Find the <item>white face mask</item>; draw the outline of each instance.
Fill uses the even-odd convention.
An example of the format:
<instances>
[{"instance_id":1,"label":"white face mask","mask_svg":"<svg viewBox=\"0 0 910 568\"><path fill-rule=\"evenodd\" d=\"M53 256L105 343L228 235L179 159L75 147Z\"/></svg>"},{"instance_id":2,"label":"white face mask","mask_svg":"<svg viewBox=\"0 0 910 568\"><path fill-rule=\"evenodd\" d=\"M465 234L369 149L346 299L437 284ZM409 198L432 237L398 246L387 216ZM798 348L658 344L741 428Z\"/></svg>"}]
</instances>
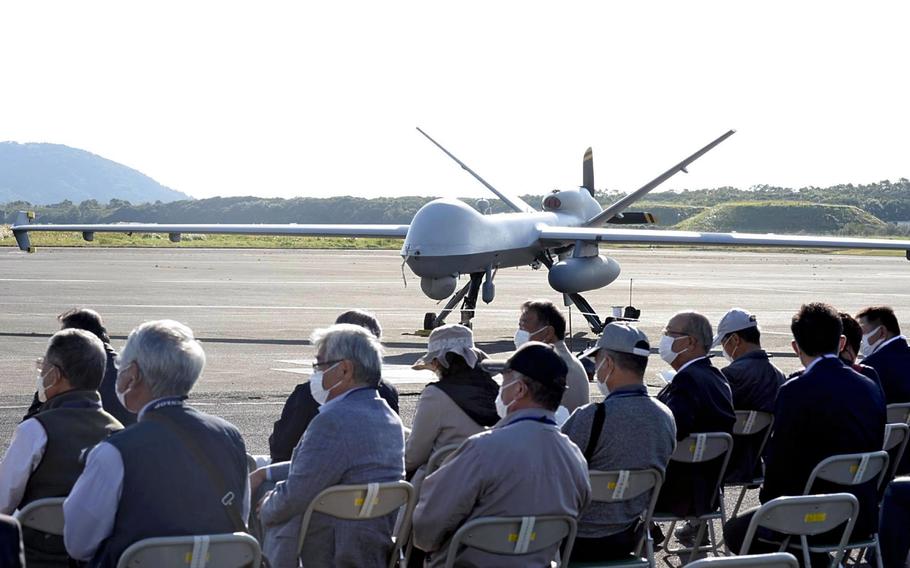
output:
<instances>
[{"instance_id":1,"label":"white face mask","mask_svg":"<svg viewBox=\"0 0 910 568\"><path fill-rule=\"evenodd\" d=\"M120 372L118 370L118 379L115 383L115 394L119 402L124 409L131 413L136 413L127 407L126 401L126 397L127 393L132 389L127 387L126 390L122 391L118 388Z\"/></svg>"},{"instance_id":2,"label":"white face mask","mask_svg":"<svg viewBox=\"0 0 910 568\"><path fill-rule=\"evenodd\" d=\"M516 348L519 348L526 343L530 341L533 336L540 332L544 330L548 326L545 326L533 332L529 332L521 329L517 330L514 336L514 343Z\"/></svg>"},{"instance_id":3,"label":"white face mask","mask_svg":"<svg viewBox=\"0 0 910 568\"><path fill-rule=\"evenodd\" d=\"M46 391L48 387L44 387L44 381L45 375L42 375L39 371L37 378L37 394L39 402L43 404L47 402L47 395Z\"/></svg>"},{"instance_id":4,"label":"white face mask","mask_svg":"<svg viewBox=\"0 0 910 568\"><path fill-rule=\"evenodd\" d=\"M681 353L685 352L687 349L678 353L673 351L672 347L674 343L678 338L674 338L667 335L663 335L659 345L659 355L666 363L671 365Z\"/></svg>"},{"instance_id":5,"label":"white face mask","mask_svg":"<svg viewBox=\"0 0 910 568\"><path fill-rule=\"evenodd\" d=\"M610 377L612 373L612 371L601 381L598 376L599 371L602 367L606 360L605 358L601 363L596 366L594 373L595 382L598 389L604 397L609 396L610 390L607 384L606 384Z\"/></svg>"},{"instance_id":6,"label":"white face mask","mask_svg":"<svg viewBox=\"0 0 910 568\"><path fill-rule=\"evenodd\" d=\"M721 345L721 350L724 357L728 362L729 363L733 363L735 360L735 350L734 348L733 354L728 354L725 348L724 347L724 343L726 342L722 342Z\"/></svg>"},{"instance_id":7,"label":"white face mask","mask_svg":"<svg viewBox=\"0 0 910 568\"><path fill-rule=\"evenodd\" d=\"M330 392L340 384L341 380L337 382L331 387L326 390L323 386L323 379L324 373L333 369L341 362L337 362L324 371L315 371L311 376L309 381L310 385L311 393L314 399L320 406L326 403Z\"/></svg>"},{"instance_id":8,"label":"white face mask","mask_svg":"<svg viewBox=\"0 0 910 568\"><path fill-rule=\"evenodd\" d=\"M514 398L509 404L505 404L502 398L503 391L519 381L515 380L511 382L500 387L495 403L497 413L500 418L504 418L507 416L509 407L516 402Z\"/></svg>"},{"instance_id":9,"label":"white face mask","mask_svg":"<svg viewBox=\"0 0 910 568\"><path fill-rule=\"evenodd\" d=\"M876 334L883 326L880 325L868 333L863 335L860 346L859 354L864 358L868 357L874 353L876 349L884 340L884 336L871 345L869 341L871 336Z\"/></svg>"}]
</instances>

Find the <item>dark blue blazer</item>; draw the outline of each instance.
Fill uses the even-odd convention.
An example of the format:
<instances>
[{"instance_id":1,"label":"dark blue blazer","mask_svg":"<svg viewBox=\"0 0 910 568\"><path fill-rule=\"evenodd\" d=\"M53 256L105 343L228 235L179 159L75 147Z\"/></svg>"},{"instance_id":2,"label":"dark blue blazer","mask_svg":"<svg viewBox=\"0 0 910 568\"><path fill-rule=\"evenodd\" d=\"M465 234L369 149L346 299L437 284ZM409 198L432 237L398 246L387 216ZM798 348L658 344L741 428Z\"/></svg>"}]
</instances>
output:
<instances>
[{"instance_id":1,"label":"dark blue blazer","mask_svg":"<svg viewBox=\"0 0 910 568\"><path fill-rule=\"evenodd\" d=\"M887 404L910 402L910 348L905 338L898 338L863 360L862 363L871 367L877 372L885 394Z\"/></svg>"},{"instance_id":2,"label":"dark blue blazer","mask_svg":"<svg viewBox=\"0 0 910 568\"><path fill-rule=\"evenodd\" d=\"M827 358L819 361L807 372L786 382L779 390L774 412L775 420L765 460L765 481L760 493L762 503L781 496L802 495L807 481L814 467L824 459L834 455L877 451L882 449L886 417L885 404L880 388L870 379L847 366L839 358ZM867 534L876 527L877 509L877 493L873 482L860 486L848 488L817 482L812 493L825 493L845 491L855 494L860 503L860 514L854 535Z\"/></svg>"},{"instance_id":3,"label":"dark blue blazer","mask_svg":"<svg viewBox=\"0 0 910 568\"><path fill-rule=\"evenodd\" d=\"M7 568L25 568L25 563L23 541L20 527L17 521L10 517L0 514L0 566Z\"/></svg>"}]
</instances>

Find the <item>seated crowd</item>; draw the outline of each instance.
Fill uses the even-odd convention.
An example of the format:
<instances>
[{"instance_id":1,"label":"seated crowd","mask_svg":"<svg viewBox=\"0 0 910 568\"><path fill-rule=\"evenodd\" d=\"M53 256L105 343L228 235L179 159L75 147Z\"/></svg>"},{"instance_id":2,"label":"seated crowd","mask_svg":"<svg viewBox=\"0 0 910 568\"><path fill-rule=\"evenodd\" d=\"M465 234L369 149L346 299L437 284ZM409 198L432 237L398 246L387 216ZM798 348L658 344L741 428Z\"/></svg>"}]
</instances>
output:
<instances>
[{"instance_id":1,"label":"seated crowd","mask_svg":"<svg viewBox=\"0 0 910 568\"><path fill-rule=\"evenodd\" d=\"M226 420L196 410L187 400L205 365L205 353L189 327L172 320L149 321L133 329L119 355L112 348L100 316L88 308L66 311L37 366L36 400L15 431L0 466L0 566L115 566L128 546L151 537L249 532L257 537L269 566L388 566L399 512L348 520L315 512L301 536L303 515L319 493L332 486L409 481L417 495L410 528L410 566L443 566L455 531L472 520L488 517L567 516L578 520L571 561L612 561L639 551L644 538L666 539L659 524L645 525L642 514L653 500L648 492L620 502L598 501L588 472L655 469L663 478L654 516L686 519L716 510L719 482L746 483L763 476L758 498L762 504L782 496L802 495L813 468L828 456L881 451L886 429L886 405L910 402L910 349L891 308L867 307L854 317L821 303L804 304L791 319L792 348L804 368L786 378L763 349L757 317L739 308L725 313L714 333L707 317L694 311L676 313L667 323L655 351L673 370L656 396L649 395L645 379L652 344L644 333L629 323L610 322L592 347L579 356L593 367L590 374L565 345L566 321L556 306L543 300L523 303L512 355L496 361L475 346L471 328L446 324L429 334L426 353L412 366L437 375L421 392L410 432L398 416L398 391L382 379L381 326L372 315L355 309L341 315L333 326L313 332L313 374L290 395L269 439L270 456L259 456L253 469L240 431ZM860 503L853 540L879 533L884 568L904 567L910 543L910 478L898 478L882 489L873 482L850 486L817 483L812 493L850 492ZM671 459L680 442L700 433L733 433L738 410L773 413L771 430L736 436L728 464L724 456L694 463ZM18 525L6 515L46 497L65 497L62 537ZM514 557L468 547L457 550L457 566L544 566L560 552L557 545ZM739 554L754 508L726 521L722 530L729 550ZM684 522L672 536L692 547L705 533L703 522ZM784 536L765 529L747 552L777 551ZM718 347L729 364L718 369L708 352ZM604 400L590 402L589 375ZM812 566L828 562L824 555L812 555ZM897 468L898 475L909 473L907 458ZM439 450L452 452L428 465Z\"/></svg>"}]
</instances>

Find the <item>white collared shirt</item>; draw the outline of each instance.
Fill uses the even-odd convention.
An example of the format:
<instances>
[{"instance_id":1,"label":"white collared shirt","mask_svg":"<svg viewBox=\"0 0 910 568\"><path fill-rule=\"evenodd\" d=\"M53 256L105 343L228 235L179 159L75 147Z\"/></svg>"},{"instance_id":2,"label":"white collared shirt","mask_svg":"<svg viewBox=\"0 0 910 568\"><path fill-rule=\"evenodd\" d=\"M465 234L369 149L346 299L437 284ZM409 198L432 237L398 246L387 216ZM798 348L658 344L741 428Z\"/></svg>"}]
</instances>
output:
<instances>
[{"instance_id":1,"label":"white collared shirt","mask_svg":"<svg viewBox=\"0 0 910 568\"><path fill-rule=\"evenodd\" d=\"M3 459L0 463L0 513L10 515L15 511L24 496L30 476L36 470L42 459L47 445L47 435L45 429L38 420L31 418L24 421L17 426Z\"/></svg>"},{"instance_id":2,"label":"white collared shirt","mask_svg":"<svg viewBox=\"0 0 910 568\"><path fill-rule=\"evenodd\" d=\"M803 374L807 374L817 363L823 359L838 359L838 354L825 354L818 357L809 363L806 367Z\"/></svg>"},{"instance_id":3,"label":"white collared shirt","mask_svg":"<svg viewBox=\"0 0 910 568\"><path fill-rule=\"evenodd\" d=\"M707 358L706 354L705 356L701 356L694 359L686 363L682 366L676 371L676 374L683 372L686 368L694 363L703 359L707 359Z\"/></svg>"}]
</instances>

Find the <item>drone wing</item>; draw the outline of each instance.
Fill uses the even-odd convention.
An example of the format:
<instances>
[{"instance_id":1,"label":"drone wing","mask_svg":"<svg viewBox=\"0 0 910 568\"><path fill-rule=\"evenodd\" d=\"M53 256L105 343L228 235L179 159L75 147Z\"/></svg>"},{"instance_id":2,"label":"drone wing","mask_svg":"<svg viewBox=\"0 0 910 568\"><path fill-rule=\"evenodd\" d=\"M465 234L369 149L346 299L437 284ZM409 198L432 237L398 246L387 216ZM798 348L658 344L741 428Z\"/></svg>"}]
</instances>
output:
<instances>
[{"instance_id":1,"label":"drone wing","mask_svg":"<svg viewBox=\"0 0 910 568\"><path fill-rule=\"evenodd\" d=\"M910 241L904 240L853 238L845 237L738 233L707 233L684 231L668 231L648 229L630 229L584 228L549 226L540 226L539 238L544 245L549 247L576 241L623 244L670 244L693 245L819 248L893 250L905 250L910 261Z\"/></svg>"},{"instance_id":2,"label":"drone wing","mask_svg":"<svg viewBox=\"0 0 910 568\"><path fill-rule=\"evenodd\" d=\"M32 224L34 216L25 212L20 212L16 219L16 223L11 227L20 249L27 251L33 250L29 238L29 232L81 232L85 240L92 241L95 233L167 233L173 242L179 242L182 233L205 234L312 236L366 237L383 238L405 238L409 225L352 224L348 225L334 224L155 224L126 223L110 224Z\"/></svg>"}]
</instances>

